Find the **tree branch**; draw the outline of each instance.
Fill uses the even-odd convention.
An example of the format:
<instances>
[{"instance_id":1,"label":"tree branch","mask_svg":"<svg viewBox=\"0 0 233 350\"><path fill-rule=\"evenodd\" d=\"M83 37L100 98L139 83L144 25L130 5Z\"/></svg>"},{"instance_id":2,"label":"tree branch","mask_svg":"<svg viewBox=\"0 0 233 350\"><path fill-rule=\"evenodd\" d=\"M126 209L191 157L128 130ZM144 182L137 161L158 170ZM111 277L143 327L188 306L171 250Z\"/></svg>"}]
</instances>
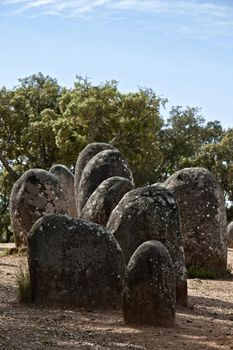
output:
<instances>
[{"instance_id":1,"label":"tree branch","mask_svg":"<svg viewBox=\"0 0 233 350\"><path fill-rule=\"evenodd\" d=\"M16 181L19 177L18 173L13 170L13 169L9 164L5 157L0 153L0 160L2 164L9 174L10 174Z\"/></svg>"}]
</instances>

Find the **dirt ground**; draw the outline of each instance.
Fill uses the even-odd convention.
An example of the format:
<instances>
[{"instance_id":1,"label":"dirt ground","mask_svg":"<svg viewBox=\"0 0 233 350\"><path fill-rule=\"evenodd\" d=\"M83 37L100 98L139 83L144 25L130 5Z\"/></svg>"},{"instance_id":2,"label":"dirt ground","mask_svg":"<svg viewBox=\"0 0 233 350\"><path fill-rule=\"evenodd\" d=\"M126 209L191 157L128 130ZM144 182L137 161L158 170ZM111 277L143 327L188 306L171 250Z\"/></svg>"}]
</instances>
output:
<instances>
[{"instance_id":1,"label":"dirt ground","mask_svg":"<svg viewBox=\"0 0 233 350\"><path fill-rule=\"evenodd\" d=\"M20 256L6 256L0 258L0 350L23 349L43 350L48 349L61 349L70 350L74 349L97 350L124 350L128 349L143 350L172 349L199 349L233 349L233 277L228 280L206 280L194 279L188 281L189 293L189 308L177 308L175 328L158 328L139 326L129 326L124 323L120 310L101 312L91 310L73 309L46 308L33 305L26 305L18 303L16 296L15 273L18 267L27 258ZM233 249L229 249L228 264L233 267ZM0 250L5 247L1 244Z\"/></svg>"}]
</instances>

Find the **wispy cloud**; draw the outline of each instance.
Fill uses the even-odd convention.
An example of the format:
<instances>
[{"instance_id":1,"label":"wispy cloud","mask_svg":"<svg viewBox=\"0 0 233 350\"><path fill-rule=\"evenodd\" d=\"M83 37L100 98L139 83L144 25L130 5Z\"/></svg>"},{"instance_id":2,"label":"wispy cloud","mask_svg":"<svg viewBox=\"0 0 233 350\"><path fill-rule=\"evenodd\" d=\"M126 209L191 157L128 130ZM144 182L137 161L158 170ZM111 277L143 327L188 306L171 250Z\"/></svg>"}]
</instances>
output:
<instances>
[{"instance_id":1,"label":"wispy cloud","mask_svg":"<svg viewBox=\"0 0 233 350\"><path fill-rule=\"evenodd\" d=\"M3 4L16 6L20 9L29 10L32 8L42 8L53 11L57 11L61 13L61 15L71 11L92 11L97 7L105 9L111 9L123 11L124 10L150 12L152 11L156 13L168 13L173 12L183 14L193 12L197 14L205 14L218 17L227 16L229 9L232 15L233 10L232 6L224 5L224 1L218 2L211 0L202 1L192 0L115 0L2 0Z\"/></svg>"},{"instance_id":2,"label":"wispy cloud","mask_svg":"<svg viewBox=\"0 0 233 350\"><path fill-rule=\"evenodd\" d=\"M9 8L11 12L17 13L28 12L39 15L53 15L71 17L95 16L99 14L120 16L143 13L153 15L168 16L174 21L181 24L175 26L174 31L186 32L187 35L203 34L203 37L208 34L208 36L221 35L233 36L232 32L233 22L233 3L222 0L132 0L3 0L3 4Z\"/></svg>"},{"instance_id":3,"label":"wispy cloud","mask_svg":"<svg viewBox=\"0 0 233 350\"><path fill-rule=\"evenodd\" d=\"M59 0L6 0L2 2L6 5L16 8L16 11L19 12L28 11L37 8L37 10L40 10L40 13L49 13L53 14L54 13L67 16L84 12L91 12L99 7L105 8L108 4L114 2L111 0L92 0L94 1L86 0L65 0L67 1Z\"/></svg>"}]
</instances>

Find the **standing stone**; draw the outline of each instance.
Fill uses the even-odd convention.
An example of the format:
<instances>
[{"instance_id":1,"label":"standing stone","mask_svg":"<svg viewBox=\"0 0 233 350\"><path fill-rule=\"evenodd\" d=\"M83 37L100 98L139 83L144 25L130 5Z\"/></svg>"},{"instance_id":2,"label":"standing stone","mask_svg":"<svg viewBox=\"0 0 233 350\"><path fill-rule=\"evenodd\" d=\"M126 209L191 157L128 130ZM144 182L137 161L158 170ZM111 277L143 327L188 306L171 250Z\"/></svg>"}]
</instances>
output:
<instances>
[{"instance_id":1,"label":"standing stone","mask_svg":"<svg viewBox=\"0 0 233 350\"><path fill-rule=\"evenodd\" d=\"M77 217L77 213L75 200L74 189L74 176L70 170L65 166L60 164L56 164L51 167L49 171L58 178L59 181L62 189L64 193L67 205L68 214L72 217Z\"/></svg>"},{"instance_id":2,"label":"standing stone","mask_svg":"<svg viewBox=\"0 0 233 350\"><path fill-rule=\"evenodd\" d=\"M78 211L80 214L83 207L84 207L87 201L90 196L97 188L103 181L110 177L115 176L120 176L129 179L133 184L133 179L131 171L127 162L122 156L118 150L106 150L98 153L88 162L82 173L79 185L78 198Z\"/></svg>"},{"instance_id":3,"label":"standing stone","mask_svg":"<svg viewBox=\"0 0 233 350\"><path fill-rule=\"evenodd\" d=\"M16 247L23 247L27 246L27 237L33 224L40 218L45 215L52 213L61 214L67 214L67 207L64 194L60 186L57 178L53 174L41 169L33 169L25 172L15 183L12 189L10 197L10 208L11 226L15 237Z\"/></svg>"},{"instance_id":4,"label":"standing stone","mask_svg":"<svg viewBox=\"0 0 233 350\"><path fill-rule=\"evenodd\" d=\"M147 324L162 327L173 327L175 322L175 288L176 282L173 263L168 251L162 243L157 241L147 241L138 247L131 258L126 269L122 298L122 304L124 319L127 323L132 323Z\"/></svg>"},{"instance_id":5,"label":"standing stone","mask_svg":"<svg viewBox=\"0 0 233 350\"><path fill-rule=\"evenodd\" d=\"M111 233L99 225L78 219L76 220L66 216L49 215L39 220L33 227L28 239L28 257L30 276L32 291L32 300L36 303L42 304L72 306L90 308L109 308L117 305L120 301L123 279L125 268L123 256L121 249Z\"/></svg>"},{"instance_id":6,"label":"standing stone","mask_svg":"<svg viewBox=\"0 0 233 350\"><path fill-rule=\"evenodd\" d=\"M131 191L126 194L112 212L107 224L107 229L113 233L122 249L126 264L129 260L134 252L143 242L151 240L159 241L165 245L169 252L175 266L176 282L176 295L177 303L186 306L187 304L187 280L183 244L182 237L179 230L179 215L177 205L174 197L170 191L158 185L140 188Z\"/></svg>"},{"instance_id":7,"label":"standing stone","mask_svg":"<svg viewBox=\"0 0 233 350\"><path fill-rule=\"evenodd\" d=\"M228 247L233 248L233 222L230 222L227 227L227 233Z\"/></svg>"},{"instance_id":8,"label":"standing stone","mask_svg":"<svg viewBox=\"0 0 233 350\"><path fill-rule=\"evenodd\" d=\"M196 168L186 168L175 173L165 181L164 186L172 192L175 196L179 207L181 232L183 236L186 261L187 268L195 267L216 274L226 271L227 261L226 217L226 214L223 194L221 189L213 175L206 168Z\"/></svg>"},{"instance_id":9,"label":"standing stone","mask_svg":"<svg viewBox=\"0 0 233 350\"><path fill-rule=\"evenodd\" d=\"M75 193L76 205L77 211L79 207L78 200L78 194L79 184L83 170L88 162L98 153L104 150L115 150L115 149L112 145L105 143L90 143L81 151L78 157L75 168Z\"/></svg>"},{"instance_id":10,"label":"standing stone","mask_svg":"<svg viewBox=\"0 0 233 350\"><path fill-rule=\"evenodd\" d=\"M124 195L128 192L133 189L133 185L131 181L125 178L117 176L115 176L107 179L102 182L92 194L89 198L84 208L82 209L80 217L87 220L106 226L107 222L112 211L116 206Z\"/></svg>"}]
</instances>

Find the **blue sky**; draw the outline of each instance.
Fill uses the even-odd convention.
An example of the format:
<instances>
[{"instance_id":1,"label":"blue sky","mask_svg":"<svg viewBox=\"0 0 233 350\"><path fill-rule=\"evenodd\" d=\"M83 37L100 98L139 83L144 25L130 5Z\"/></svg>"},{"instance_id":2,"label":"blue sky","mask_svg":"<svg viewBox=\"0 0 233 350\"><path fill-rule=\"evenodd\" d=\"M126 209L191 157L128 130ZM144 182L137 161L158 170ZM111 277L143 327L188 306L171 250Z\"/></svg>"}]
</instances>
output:
<instances>
[{"instance_id":1,"label":"blue sky","mask_svg":"<svg viewBox=\"0 0 233 350\"><path fill-rule=\"evenodd\" d=\"M17 79L40 71L58 79L60 85L71 86L76 75L88 76L94 84L106 80L117 79L121 91L134 91L141 87L151 87L156 93L170 99L165 116L171 105L198 106L202 108L202 113L206 120L220 120L224 128L233 127L233 0L185 0L76 0L0 0L0 86L12 87L17 85Z\"/></svg>"}]
</instances>

